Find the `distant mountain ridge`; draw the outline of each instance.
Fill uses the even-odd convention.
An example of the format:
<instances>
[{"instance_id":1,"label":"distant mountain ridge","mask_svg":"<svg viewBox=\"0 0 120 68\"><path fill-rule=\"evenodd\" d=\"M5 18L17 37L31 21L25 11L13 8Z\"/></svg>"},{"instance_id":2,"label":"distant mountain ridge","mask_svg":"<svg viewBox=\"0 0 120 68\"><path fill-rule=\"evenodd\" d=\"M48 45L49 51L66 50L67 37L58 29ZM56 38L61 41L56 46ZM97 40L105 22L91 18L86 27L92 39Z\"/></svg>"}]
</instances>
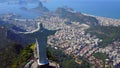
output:
<instances>
[{"instance_id":1,"label":"distant mountain ridge","mask_svg":"<svg viewBox=\"0 0 120 68\"><path fill-rule=\"evenodd\" d=\"M23 7L21 8L22 10L35 12L39 13L43 14L41 13L49 12L49 9L45 7L42 3L42 2L39 1L37 4L39 5L37 7L28 9L29 8Z\"/></svg>"},{"instance_id":2,"label":"distant mountain ridge","mask_svg":"<svg viewBox=\"0 0 120 68\"><path fill-rule=\"evenodd\" d=\"M43 2L38 2L38 6L35 8L30 9L31 11L40 12L49 12L49 9L45 7L42 3Z\"/></svg>"},{"instance_id":3,"label":"distant mountain ridge","mask_svg":"<svg viewBox=\"0 0 120 68\"><path fill-rule=\"evenodd\" d=\"M59 8L54 12L58 14L63 18L67 18L71 20L72 21L83 23L90 25L98 25L98 20L94 17L83 15L82 13L73 11L73 9L69 8L60 8L62 7Z\"/></svg>"}]
</instances>

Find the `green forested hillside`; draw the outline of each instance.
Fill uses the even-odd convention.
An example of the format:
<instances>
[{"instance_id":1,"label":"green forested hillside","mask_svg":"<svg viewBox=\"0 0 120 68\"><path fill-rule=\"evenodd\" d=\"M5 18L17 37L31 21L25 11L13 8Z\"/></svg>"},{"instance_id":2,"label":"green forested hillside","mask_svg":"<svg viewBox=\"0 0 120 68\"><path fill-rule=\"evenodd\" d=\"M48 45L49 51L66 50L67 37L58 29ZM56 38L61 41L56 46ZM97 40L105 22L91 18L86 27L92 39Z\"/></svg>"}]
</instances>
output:
<instances>
[{"instance_id":1,"label":"green forested hillside","mask_svg":"<svg viewBox=\"0 0 120 68\"><path fill-rule=\"evenodd\" d=\"M59 15L63 18L66 18L70 20L71 21L80 22L81 23L85 23L89 25L97 25L98 24L98 20L94 17L83 15L82 13L78 12L72 12L68 10L70 9L64 8L58 8L56 11L56 13L61 14ZM72 9L72 11L73 11L73 10Z\"/></svg>"},{"instance_id":2,"label":"green forested hillside","mask_svg":"<svg viewBox=\"0 0 120 68\"><path fill-rule=\"evenodd\" d=\"M78 59L82 61L82 64L77 64L74 60L72 55L66 55L63 51L58 49L56 50L53 48L48 47L47 51L48 50L47 54L48 52L49 54L48 55L49 59L53 60L58 63L59 63L62 68L91 68L91 64L90 64L87 62L81 57Z\"/></svg>"},{"instance_id":3,"label":"green forested hillside","mask_svg":"<svg viewBox=\"0 0 120 68\"><path fill-rule=\"evenodd\" d=\"M91 27L91 28L86 30L87 32L93 35L95 35L99 38L103 40L102 41L100 44L100 47L104 47L116 40L120 40L120 25L119 27L107 26L93 26L95 27Z\"/></svg>"},{"instance_id":4,"label":"green forested hillside","mask_svg":"<svg viewBox=\"0 0 120 68\"><path fill-rule=\"evenodd\" d=\"M7 29L2 26L0 26L0 49L1 49L8 45L13 43L13 42L7 39Z\"/></svg>"},{"instance_id":5,"label":"green forested hillside","mask_svg":"<svg viewBox=\"0 0 120 68\"><path fill-rule=\"evenodd\" d=\"M26 64L27 60L33 56L33 52L31 48L29 47L31 46L24 47L23 49L22 45L18 44L12 44L8 46L0 51L0 62L3 62L1 63L0 64L0 68L24 68L22 67Z\"/></svg>"}]
</instances>

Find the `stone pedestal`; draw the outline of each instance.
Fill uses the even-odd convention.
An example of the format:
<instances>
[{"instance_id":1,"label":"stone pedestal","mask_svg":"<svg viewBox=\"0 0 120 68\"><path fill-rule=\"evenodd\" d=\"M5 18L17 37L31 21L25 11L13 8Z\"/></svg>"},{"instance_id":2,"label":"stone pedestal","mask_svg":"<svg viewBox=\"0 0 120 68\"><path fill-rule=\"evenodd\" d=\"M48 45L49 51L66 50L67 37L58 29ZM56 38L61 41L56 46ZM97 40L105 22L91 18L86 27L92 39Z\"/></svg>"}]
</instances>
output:
<instances>
[{"instance_id":1,"label":"stone pedestal","mask_svg":"<svg viewBox=\"0 0 120 68\"><path fill-rule=\"evenodd\" d=\"M38 65L38 68L52 68L49 66L49 62L48 64L42 65Z\"/></svg>"}]
</instances>

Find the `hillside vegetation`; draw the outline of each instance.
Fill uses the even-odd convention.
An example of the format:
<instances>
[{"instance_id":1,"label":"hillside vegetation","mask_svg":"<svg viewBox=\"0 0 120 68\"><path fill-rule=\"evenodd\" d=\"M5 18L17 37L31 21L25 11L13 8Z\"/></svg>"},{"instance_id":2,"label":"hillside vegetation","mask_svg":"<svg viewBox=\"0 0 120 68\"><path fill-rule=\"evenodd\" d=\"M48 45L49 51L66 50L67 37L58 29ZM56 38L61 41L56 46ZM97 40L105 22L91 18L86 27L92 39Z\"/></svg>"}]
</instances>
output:
<instances>
[{"instance_id":1,"label":"hillside vegetation","mask_svg":"<svg viewBox=\"0 0 120 68\"><path fill-rule=\"evenodd\" d=\"M93 27L92 27L86 30L87 32L93 35L95 35L99 38L103 40L102 41L99 45L101 46L99 47L104 47L113 42L113 41L120 40L120 25L119 27L107 26L95 26Z\"/></svg>"},{"instance_id":2,"label":"hillside vegetation","mask_svg":"<svg viewBox=\"0 0 120 68\"><path fill-rule=\"evenodd\" d=\"M1 63L0 64L0 68L23 68L23 67L32 56L33 58L33 52L31 48L29 47L32 45L27 46L23 48L23 46L19 44L12 44L6 47L6 48L1 50L0 53L0 62L3 62Z\"/></svg>"},{"instance_id":3,"label":"hillside vegetation","mask_svg":"<svg viewBox=\"0 0 120 68\"><path fill-rule=\"evenodd\" d=\"M57 14L61 14L59 15L63 18L66 18L70 20L71 21L83 23L85 23L89 25L97 25L98 24L98 20L96 18L89 16L83 15L83 14L79 12L75 12L71 9L67 8L58 8L56 11Z\"/></svg>"}]
</instances>

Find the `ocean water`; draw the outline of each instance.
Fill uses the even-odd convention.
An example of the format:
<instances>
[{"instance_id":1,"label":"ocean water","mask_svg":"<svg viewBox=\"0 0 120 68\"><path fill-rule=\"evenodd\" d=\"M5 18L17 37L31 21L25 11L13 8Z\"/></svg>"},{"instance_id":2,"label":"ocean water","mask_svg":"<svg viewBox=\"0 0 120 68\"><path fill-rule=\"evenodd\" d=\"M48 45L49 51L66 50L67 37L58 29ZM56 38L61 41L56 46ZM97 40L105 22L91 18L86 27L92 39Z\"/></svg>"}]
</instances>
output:
<instances>
[{"instance_id":1,"label":"ocean water","mask_svg":"<svg viewBox=\"0 0 120 68\"><path fill-rule=\"evenodd\" d=\"M27 11L21 9L22 7L31 8L38 6L35 4L22 4L24 5L16 4L12 4L4 3L0 3L0 14L5 14L12 13L20 15L22 18L32 19L37 17L41 15L41 14L33 12Z\"/></svg>"},{"instance_id":2,"label":"ocean water","mask_svg":"<svg viewBox=\"0 0 120 68\"><path fill-rule=\"evenodd\" d=\"M44 6L48 8L49 10L54 11L59 7L62 7L67 6L72 8L76 11L83 13L90 14L92 15L105 17L112 18L120 19L120 0L43 0L45 1L41 0L42 1L43 1ZM34 3L30 4L24 4L22 5L18 4L14 4L0 3L0 14L13 13L20 15L24 18L35 18L41 15L40 13L30 12L31 11L26 11L19 9L22 7L33 8L37 6L39 4L32 4Z\"/></svg>"},{"instance_id":3,"label":"ocean water","mask_svg":"<svg viewBox=\"0 0 120 68\"><path fill-rule=\"evenodd\" d=\"M47 2L44 2L44 5L53 11L58 7L67 6L72 8L76 11L84 13L93 15L106 17L111 18L113 18L120 19L120 0L47 0Z\"/></svg>"}]
</instances>

